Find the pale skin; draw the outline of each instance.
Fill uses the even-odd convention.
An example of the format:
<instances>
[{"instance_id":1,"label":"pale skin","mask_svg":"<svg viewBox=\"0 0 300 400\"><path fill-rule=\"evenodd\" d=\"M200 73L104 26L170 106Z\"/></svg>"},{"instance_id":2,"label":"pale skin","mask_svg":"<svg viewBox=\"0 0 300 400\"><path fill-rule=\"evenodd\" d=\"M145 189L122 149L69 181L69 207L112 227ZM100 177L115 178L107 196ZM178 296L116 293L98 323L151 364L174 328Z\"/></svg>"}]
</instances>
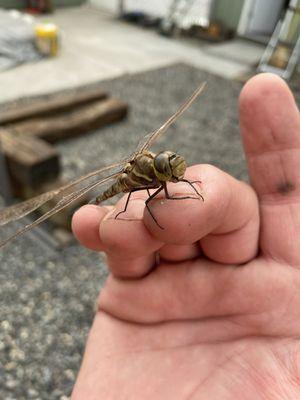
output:
<instances>
[{"instance_id":1,"label":"pale skin","mask_svg":"<svg viewBox=\"0 0 300 400\"><path fill-rule=\"evenodd\" d=\"M239 181L211 165L197 165L188 169L186 177L192 180L202 180L201 188L205 201L191 200L173 201L160 198L150 203L152 210L164 229L160 229L154 222L144 206L145 193L136 193L121 220L115 220L114 215L124 207L124 198L112 209L107 207L85 206L76 213L73 220L73 230L79 241L86 247L106 253L110 275L99 297L99 305L88 340L83 361L71 400L136 400L208 400L290 400L300 399L300 117L292 95L284 82L271 74L262 74L250 79L240 94L240 123L251 186ZM169 184L170 195L191 195L191 188L186 184Z\"/></svg>"}]
</instances>

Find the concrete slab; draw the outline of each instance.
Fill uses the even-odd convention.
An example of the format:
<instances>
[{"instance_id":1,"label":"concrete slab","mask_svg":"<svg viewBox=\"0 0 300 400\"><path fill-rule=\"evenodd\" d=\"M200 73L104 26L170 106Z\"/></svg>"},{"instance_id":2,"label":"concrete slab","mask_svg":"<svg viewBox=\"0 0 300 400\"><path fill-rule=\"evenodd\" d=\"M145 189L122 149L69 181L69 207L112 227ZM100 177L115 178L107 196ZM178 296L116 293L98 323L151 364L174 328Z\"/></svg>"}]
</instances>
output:
<instances>
[{"instance_id":1,"label":"concrete slab","mask_svg":"<svg viewBox=\"0 0 300 400\"><path fill-rule=\"evenodd\" d=\"M208 46L204 49L208 54L220 57L223 57L231 61L234 61L246 64L250 67L258 63L266 47L261 44L238 38L232 41L213 45L214 46Z\"/></svg>"}]
</instances>

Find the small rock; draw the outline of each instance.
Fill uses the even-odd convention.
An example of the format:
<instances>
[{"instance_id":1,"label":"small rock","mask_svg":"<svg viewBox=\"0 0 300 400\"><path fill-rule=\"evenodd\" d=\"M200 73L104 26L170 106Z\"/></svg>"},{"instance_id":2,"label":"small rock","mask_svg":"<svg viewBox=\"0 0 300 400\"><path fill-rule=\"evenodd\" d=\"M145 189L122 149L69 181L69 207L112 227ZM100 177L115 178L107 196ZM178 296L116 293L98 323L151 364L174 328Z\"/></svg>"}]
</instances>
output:
<instances>
[{"instance_id":1,"label":"small rock","mask_svg":"<svg viewBox=\"0 0 300 400\"><path fill-rule=\"evenodd\" d=\"M17 367L17 363L13 361L9 362L4 366L6 367L4 367L6 371L12 371L16 369Z\"/></svg>"},{"instance_id":2,"label":"small rock","mask_svg":"<svg viewBox=\"0 0 300 400\"><path fill-rule=\"evenodd\" d=\"M12 327L9 321L5 320L1 322L1 327L4 331L9 332L13 331L12 330Z\"/></svg>"},{"instance_id":3,"label":"small rock","mask_svg":"<svg viewBox=\"0 0 300 400\"><path fill-rule=\"evenodd\" d=\"M74 341L71 335L67 333L63 333L62 335L61 333L61 338L63 342L66 346L72 346L74 343Z\"/></svg>"},{"instance_id":4,"label":"small rock","mask_svg":"<svg viewBox=\"0 0 300 400\"><path fill-rule=\"evenodd\" d=\"M68 379L72 381L76 380L75 379L75 376L74 371L70 370L72 369L68 369L64 371L64 374L67 378Z\"/></svg>"},{"instance_id":5,"label":"small rock","mask_svg":"<svg viewBox=\"0 0 300 400\"><path fill-rule=\"evenodd\" d=\"M19 382L18 381L13 379L10 379L6 381L5 385L8 389L12 389L16 388L19 384Z\"/></svg>"},{"instance_id":6,"label":"small rock","mask_svg":"<svg viewBox=\"0 0 300 400\"><path fill-rule=\"evenodd\" d=\"M9 353L11 359L15 361L21 361L25 359L25 355L24 351L23 351L17 347L15 347L11 349Z\"/></svg>"},{"instance_id":7,"label":"small rock","mask_svg":"<svg viewBox=\"0 0 300 400\"><path fill-rule=\"evenodd\" d=\"M38 392L33 388L29 388L27 391L27 393L28 397L32 398L36 398L38 396Z\"/></svg>"}]
</instances>

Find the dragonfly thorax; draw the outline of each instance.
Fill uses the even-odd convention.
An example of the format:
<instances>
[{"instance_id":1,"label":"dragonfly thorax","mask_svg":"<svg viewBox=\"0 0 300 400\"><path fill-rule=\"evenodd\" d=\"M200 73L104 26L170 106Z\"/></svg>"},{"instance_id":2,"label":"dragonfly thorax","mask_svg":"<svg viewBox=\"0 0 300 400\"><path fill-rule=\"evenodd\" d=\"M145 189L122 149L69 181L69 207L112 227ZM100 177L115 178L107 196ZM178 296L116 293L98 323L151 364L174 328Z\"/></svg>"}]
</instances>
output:
<instances>
[{"instance_id":1,"label":"dragonfly thorax","mask_svg":"<svg viewBox=\"0 0 300 400\"><path fill-rule=\"evenodd\" d=\"M164 151L157 154L154 158L153 165L155 174L159 181L165 181L163 182L169 181L176 182L183 178L186 168L186 163L184 158L178 154L170 151Z\"/></svg>"}]
</instances>

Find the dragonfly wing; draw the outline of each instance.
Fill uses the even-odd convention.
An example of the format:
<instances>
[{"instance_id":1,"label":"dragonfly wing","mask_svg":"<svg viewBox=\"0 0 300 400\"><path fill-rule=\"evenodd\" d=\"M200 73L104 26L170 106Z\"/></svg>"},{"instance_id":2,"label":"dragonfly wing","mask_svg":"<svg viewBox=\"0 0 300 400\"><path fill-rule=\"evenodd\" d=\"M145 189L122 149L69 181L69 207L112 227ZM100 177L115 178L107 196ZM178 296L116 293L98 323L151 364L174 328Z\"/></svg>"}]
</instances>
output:
<instances>
[{"instance_id":1,"label":"dragonfly wing","mask_svg":"<svg viewBox=\"0 0 300 400\"><path fill-rule=\"evenodd\" d=\"M54 215L80 198L93 189L100 186L109 181L118 177L121 173L120 171L110 175L99 181L94 182L84 187L79 189L74 192L64 196L54 207L36 220L22 228L12 235L0 243L0 248L5 246L9 242L13 240L22 234L32 229L41 223Z\"/></svg>"},{"instance_id":2,"label":"dragonfly wing","mask_svg":"<svg viewBox=\"0 0 300 400\"><path fill-rule=\"evenodd\" d=\"M42 194L25 201L9 207L4 208L0 210L0 226L6 225L8 223L19 219L25 216L34 211L50 200L59 195L63 195L66 191L90 178L94 177L103 173L113 168L121 167L128 161L123 159L123 161L107 166L80 177L65 185L61 187Z\"/></svg>"},{"instance_id":3,"label":"dragonfly wing","mask_svg":"<svg viewBox=\"0 0 300 400\"><path fill-rule=\"evenodd\" d=\"M116 168L122 168L127 162L132 161L137 154L146 150L168 129L171 124L175 122L194 101L198 97L205 87L204 82L192 95L161 127L145 136L136 149L132 156L124 160L97 170L81 177L57 189L45 193L26 201L10 207L0 210L0 227L8 223L19 219L34 211L47 202L57 196L60 197L54 207L32 223L27 225L2 242L0 242L0 248L20 235L33 228L72 203L84 195L91 190L120 175L120 171L110 175L103 179L89 184L82 188L74 190L72 188L88 179L99 175L106 171ZM72 189L71 193L67 192Z\"/></svg>"},{"instance_id":4,"label":"dragonfly wing","mask_svg":"<svg viewBox=\"0 0 300 400\"><path fill-rule=\"evenodd\" d=\"M191 97L187 99L173 115L160 127L156 130L152 132L145 136L139 144L135 154L142 152L146 150L163 134L164 134L171 124L175 122L179 116L183 114L202 92L207 82L205 82L200 86L199 86L191 96Z\"/></svg>"},{"instance_id":5,"label":"dragonfly wing","mask_svg":"<svg viewBox=\"0 0 300 400\"><path fill-rule=\"evenodd\" d=\"M35 210L57 195L57 190L53 190L46 193L44 193L28 200L9 207L4 208L0 210L0 226L6 225L8 223L23 217Z\"/></svg>"}]
</instances>

